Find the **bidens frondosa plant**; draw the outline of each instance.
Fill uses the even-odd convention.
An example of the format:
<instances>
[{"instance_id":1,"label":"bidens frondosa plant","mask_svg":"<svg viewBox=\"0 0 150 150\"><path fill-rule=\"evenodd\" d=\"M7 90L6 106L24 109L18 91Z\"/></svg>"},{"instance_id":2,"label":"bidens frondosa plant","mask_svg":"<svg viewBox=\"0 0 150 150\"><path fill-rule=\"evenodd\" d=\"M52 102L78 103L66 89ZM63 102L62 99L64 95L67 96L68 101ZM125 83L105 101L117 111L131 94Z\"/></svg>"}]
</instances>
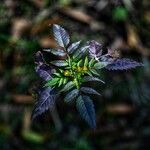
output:
<instances>
[{"instance_id":1,"label":"bidens frondosa plant","mask_svg":"<svg viewBox=\"0 0 150 150\"><path fill-rule=\"evenodd\" d=\"M103 68L110 70L124 70L134 68L138 66L142 66L142 63L137 62L126 58L119 58L118 51L108 50L107 54L103 54L102 49L102 45L95 41L88 41L85 45L81 47L81 40L71 44L70 42L70 38L68 34L65 29L55 24L53 27L53 31L54 37L59 47L55 49L46 49L42 50L57 56L61 59L53 61L48 64L44 60L42 52L38 51L35 56L36 71L39 76L43 79L45 83L38 93L38 99L35 105L32 116L33 119L44 112L49 109L51 110L54 108L56 100L57 100L62 92L64 96L64 101L68 103L74 100L76 103L76 107L81 116L92 128L96 128L96 123L94 106L90 95L94 94L99 96L100 95L96 90L86 85L90 85L90 82L104 83L100 77L99 70ZM87 81L89 84L84 85Z\"/></svg>"}]
</instances>

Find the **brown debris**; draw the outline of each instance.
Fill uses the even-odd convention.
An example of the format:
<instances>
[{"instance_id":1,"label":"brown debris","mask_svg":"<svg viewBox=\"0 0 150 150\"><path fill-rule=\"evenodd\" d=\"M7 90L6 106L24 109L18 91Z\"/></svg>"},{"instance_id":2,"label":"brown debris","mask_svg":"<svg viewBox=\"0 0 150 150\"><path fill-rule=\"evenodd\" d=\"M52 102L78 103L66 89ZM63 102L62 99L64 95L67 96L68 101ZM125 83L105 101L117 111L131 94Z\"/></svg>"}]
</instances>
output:
<instances>
[{"instance_id":1,"label":"brown debris","mask_svg":"<svg viewBox=\"0 0 150 150\"><path fill-rule=\"evenodd\" d=\"M50 38L50 36L46 36L42 37L39 41L39 42L42 48L47 48L52 47L53 48L57 46L57 45L54 39Z\"/></svg>"},{"instance_id":2,"label":"brown debris","mask_svg":"<svg viewBox=\"0 0 150 150\"><path fill-rule=\"evenodd\" d=\"M108 105L106 108L106 110L108 113L115 114L125 114L132 113L134 109L132 109L134 108L129 105L125 104L110 104L112 105Z\"/></svg>"},{"instance_id":3,"label":"brown debris","mask_svg":"<svg viewBox=\"0 0 150 150\"><path fill-rule=\"evenodd\" d=\"M57 10L64 14L78 21L89 24L93 21L93 18L82 11L80 10L75 9L68 7L64 7L66 8L61 8Z\"/></svg>"},{"instance_id":4,"label":"brown debris","mask_svg":"<svg viewBox=\"0 0 150 150\"><path fill-rule=\"evenodd\" d=\"M29 104L33 103L33 101L34 101L32 96L28 95L18 94L13 94L12 97L14 102L21 104L26 104L24 103Z\"/></svg>"},{"instance_id":5,"label":"brown debris","mask_svg":"<svg viewBox=\"0 0 150 150\"><path fill-rule=\"evenodd\" d=\"M12 29L12 37L15 39L19 39L22 35L24 33L31 27L31 22L29 20L22 18L16 18L13 20Z\"/></svg>"},{"instance_id":6,"label":"brown debris","mask_svg":"<svg viewBox=\"0 0 150 150\"><path fill-rule=\"evenodd\" d=\"M47 29L49 29L49 26L52 24L56 24L60 22L60 18L56 16L57 17L54 17L50 19L45 20L39 23L32 26L31 31L31 35L35 35L44 31Z\"/></svg>"}]
</instances>

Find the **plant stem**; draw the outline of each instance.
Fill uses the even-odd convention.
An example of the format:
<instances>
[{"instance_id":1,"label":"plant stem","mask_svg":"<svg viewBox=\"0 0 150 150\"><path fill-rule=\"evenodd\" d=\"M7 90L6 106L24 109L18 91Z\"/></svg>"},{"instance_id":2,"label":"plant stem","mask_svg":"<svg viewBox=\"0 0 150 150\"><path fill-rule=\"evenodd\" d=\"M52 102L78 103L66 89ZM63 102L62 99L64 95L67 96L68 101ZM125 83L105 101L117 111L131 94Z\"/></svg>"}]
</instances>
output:
<instances>
[{"instance_id":1,"label":"plant stem","mask_svg":"<svg viewBox=\"0 0 150 150\"><path fill-rule=\"evenodd\" d=\"M79 89L80 88L78 78L76 75L76 74L73 69L72 66L72 62L70 57L66 49L65 49L68 59L68 61L71 73L74 77L76 79L74 79L77 89Z\"/></svg>"}]
</instances>

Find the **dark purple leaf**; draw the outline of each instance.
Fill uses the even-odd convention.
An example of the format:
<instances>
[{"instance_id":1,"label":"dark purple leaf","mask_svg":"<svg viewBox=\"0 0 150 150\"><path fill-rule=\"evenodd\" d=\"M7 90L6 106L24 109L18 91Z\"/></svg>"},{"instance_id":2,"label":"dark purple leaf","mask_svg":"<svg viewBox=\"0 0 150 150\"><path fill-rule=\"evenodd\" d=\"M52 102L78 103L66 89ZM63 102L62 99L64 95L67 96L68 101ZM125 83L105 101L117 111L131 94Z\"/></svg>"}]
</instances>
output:
<instances>
[{"instance_id":1,"label":"dark purple leaf","mask_svg":"<svg viewBox=\"0 0 150 150\"><path fill-rule=\"evenodd\" d=\"M102 54L102 45L97 42L93 40L88 43L90 47L89 46L90 51L89 49L90 56L94 57L97 61L98 60Z\"/></svg>"},{"instance_id":2,"label":"dark purple leaf","mask_svg":"<svg viewBox=\"0 0 150 150\"><path fill-rule=\"evenodd\" d=\"M35 55L35 64L40 65L44 63L45 63L45 61L43 57L43 53L42 55L41 51L38 51Z\"/></svg>"},{"instance_id":3,"label":"dark purple leaf","mask_svg":"<svg viewBox=\"0 0 150 150\"><path fill-rule=\"evenodd\" d=\"M43 54L39 51L38 51L35 56L35 63L36 65L35 70L38 75L44 80L46 81L51 79L52 78L51 75L56 71L54 69L47 64L46 63L43 57Z\"/></svg>"},{"instance_id":4,"label":"dark purple leaf","mask_svg":"<svg viewBox=\"0 0 150 150\"><path fill-rule=\"evenodd\" d=\"M85 93L90 94L100 95L97 91L92 88L88 87L81 87L81 89L80 90Z\"/></svg>"},{"instance_id":5,"label":"dark purple leaf","mask_svg":"<svg viewBox=\"0 0 150 150\"><path fill-rule=\"evenodd\" d=\"M59 49L43 49L43 51L49 52L57 56L65 56L66 54L64 51L58 48Z\"/></svg>"},{"instance_id":6,"label":"dark purple leaf","mask_svg":"<svg viewBox=\"0 0 150 150\"><path fill-rule=\"evenodd\" d=\"M37 102L36 103L34 107L34 109L32 113L32 119L36 119L35 118L43 113L48 110L48 109L53 110L54 106L55 106L55 102L58 97L58 96L55 92L55 90L49 87L44 89L43 89L38 92L38 97L39 97Z\"/></svg>"},{"instance_id":7,"label":"dark purple leaf","mask_svg":"<svg viewBox=\"0 0 150 150\"><path fill-rule=\"evenodd\" d=\"M79 46L81 42L82 41L78 41L78 42L73 43L69 46L67 50L68 50L69 54L72 54Z\"/></svg>"},{"instance_id":8,"label":"dark purple leaf","mask_svg":"<svg viewBox=\"0 0 150 150\"><path fill-rule=\"evenodd\" d=\"M76 105L77 109L80 114L85 121L93 128L97 128L96 127L95 111L94 106L92 100L91 101L90 97L86 96L80 96L77 98Z\"/></svg>"},{"instance_id":9,"label":"dark purple leaf","mask_svg":"<svg viewBox=\"0 0 150 150\"><path fill-rule=\"evenodd\" d=\"M101 82L105 84L105 82L100 79L96 77L89 76L85 76L82 81L83 82L88 82L93 81L91 82L96 81L97 81Z\"/></svg>"},{"instance_id":10,"label":"dark purple leaf","mask_svg":"<svg viewBox=\"0 0 150 150\"><path fill-rule=\"evenodd\" d=\"M81 47L79 50L74 53L73 57L76 59L80 59L85 53L89 47L88 45Z\"/></svg>"},{"instance_id":11,"label":"dark purple leaf","mask_svg":"<svg viewBox=\"0 0 150 150\"><path fill-rule=\"evenodd\" d=\"M137 62L133 60L126 58L121 58L123 59L118 59L114 61L106 67L106 69L111 70L125 70L134 68L139 66L143 66L143 64L139 62Z\"/></svg>"},{"instance_id":12,"label":"dark purple leaf","mask_svg":"<svg viewBox=\"0 0 150 150\"><path fill-rule=\"evenodd\" d=\"M78 96L79 92L79 90L77 89L75 89L73 90L66 95L64 99L65 102L70 102Z\"/></svg>"},{"instance_id":13,"label":"dark purple leaf","mask_svg":"<svg viewBox=\"0 0 150 150\"><path fill-rule=\"evenodd\" d=\"M108 49L108 50L107 54L100 56L99 60L102 62L106 62L111 64L113 62L117 59L119 58L119 54L117 50Z\"/></svg>"},{"instance_id":14,"label":"dark purple leaf","mask_svg":"<svg viewBox=\"0 0 150 150\"><path fill-rule=\"evenodd\" d=\"M54 37L57 42L59 45L59 46L64 47L68 45L70 41L70 38L68 34L65 29L60 26L56 24L54 24L53 27L53 31Z\"/></svg>"}]
</instances>

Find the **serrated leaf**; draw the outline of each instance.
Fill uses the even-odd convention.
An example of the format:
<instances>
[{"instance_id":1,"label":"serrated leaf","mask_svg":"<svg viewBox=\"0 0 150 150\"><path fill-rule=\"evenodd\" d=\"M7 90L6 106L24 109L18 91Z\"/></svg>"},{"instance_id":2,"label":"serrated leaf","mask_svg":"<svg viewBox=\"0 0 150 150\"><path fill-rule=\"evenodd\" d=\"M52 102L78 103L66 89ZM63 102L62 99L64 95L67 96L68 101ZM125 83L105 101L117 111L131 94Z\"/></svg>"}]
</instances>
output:
<instances>
[{"instance_id":1,"label":"serrated leaf","mask_svg":"<svg viewBox=\"0 0 150 150\"><path fill-rule=\"evenodd\" d=\"M48 81L48 80L52 79L52 74L56 71L54 69L46 64L42 64L35 67L36 74L37 73L43 80Z\"/></svg>"},{"instance_id":2,"label":"serrated leaf","mask_svg":"<svg viewBox=\"0 0 150 150\"><path fill-rule=\"evenodd\" d=\"M107 66L109 64L106 62L98 62L94 64L94 68L98 70L103 68Z\"/></svg>"},{"instance_id":3,"label":"serrated leaf","mask_svg":"<svg viewBox=\"0 0 150 150\"><path fill-rule=\"evenodd\" d=\"M86 46L82 47L77 51L74 53L73 58L76 59L80 59L84 54L89 47L90 46Z\"/></svg>"},{"instance_id":4,"label":"serrated leaf","mask_svg":"<svg viewBox=\"0 0 150 150\"><path fill-rule=\"evenodd\" d=\"M59 46L64 47L68 45L70 41L70 38L68 33L67 33L65 29L60 26L56 24L54 24L53 27L53 31L54 37L57 42L59 45Z\"/></svg>"},{"instance_id":5,"label":"serrated leaf","mask_svg":"<svg viewBox=\"0 0 150 150\"><path fill-rule=\"evenodd\" d=\"M95 112L93 103L91 99L89 98L91 97L85 96L80 96L77 98L76 105L77 109L82 118L93 128L97 128L96 127Z\"/></svg>"},{"instance_id":6,"label":"serrated leaf","mask_svg":"<svg viewBox=\"0 0 150 150\"><path fill-rule=\"evenodd\" d=\"M51 79L52 77L52 75L55 71L55 69L54 69L47 64L46 63L43 57L43 54L39 51L38 51L35 56L35 66L36 64L35 70L38 75L44 80L47 81Z\"/></svg>"},{"instance_id":7,"label":"serrated leaf","mask_svg":"<svg viewBox=\"0 0 150 150\"><path fill-rule=\"evenodd\" d=\"M106 69L111 70L125 70L135 68L139 66L143 66L143 64L132 60L127 58L122 58L124 59L118 59L113 62L106 67Z\"/></svg>"},{"instance_id":8,"label":"serrated leaf","mask_svg":"<svg viewBox=\"0 0 150 150\"><path fill-rule=\"evenodd\" d=\"M75 86L74 82L71 81L67 83L61 91L63 92L67 92L68 91Z\"/></svg>"},{"instance_id":9,"label":"serrated leaf","mask_svg":"<svg viewBox=\"0 0 150 150\"><path fill-rule=\"evenodd\" d=\"M35 59L35 64L38 65L45 63L45 61L43 57L43 53L42 55L41 51L37 51L39 52L36 52L34 59Z\"/></svg>"},{"instance_id":10,"label":"serrated leaf","mask_svg":"<svg viewBox=\"0 0 150 150\"><path fill-rule=\"evenodd\" d=\"M68 63L66 61L62 60L58 60L50 62L52 64L56 66L61 67L68 66Z\"/></svg>"},{"instance_id":11,"label":"serrated leaf","mask_svg":"<svg viewBox=\"0 0 150 150\"><path fill-rule=\"evenodd\" d=\"M85 76L82 81L83 82L98 81L104 83L106 83L100 79L96 77L89 76Z\"/></svg>"},{"instance_id":12,"label":"serrated leaf","mask_svg":"<svg viewBox=\"0 0 150 150\"><path fill-rule=\"evenodd\" d=\"M84 63L84 67L87 67L88 63L88 57L86 57Z\"/></svg>"},{"instance_id":13,"label":"serrated leaf","mask_svg":"<svg viewBox=\"0 0 150 150\"><path fill-rule=\"evenodd\" d=\"M44 49L43 51L49 52L57 56L65 56L66 54L63 50L59 49Z\"/></svg>"},{"instance_id":14,"label":"serrated leaf","mask_svg":"<svg viewBox=\"0 0 150 150\"><path fill-rule=\"evenodd\" d=\"M88 43L90 47L89 48L89 52L90 56L96 58L94 59L98 60L102 54L102 45L97 42L93 40Z\"/></svg>"},{"instance_id":15,"label":"serrated leaf","mask_svg":"<svg viewBox=\"0 0 150 150\"><path fill-rule=\"evenodd\" d=\"M100 95L97 91L92 88L88 87L81 87L81 91L85 93L90 94Z\"/></svg>"},{"instance_id":16,"label":"serrated leaf","mask_svg":"<svg viewBox=\"0 0 150 150\"><path fill-rule=\"evenodd\" d=\"M54 89L53 89L50 87L43 89L39 92L39 98L34 107L32 114L32 119L34 119L38 116L45 112L45 111L49 109L52 110L53 110L54 106L55 106L55 102L58 97L58 94L55 93Z\"/></svg>"},{"instance_id":17,"label":"serrated leaf","mask_svg":"<svg viewBox=\"0 0 150 150\"><path fill-rule=\"evenodd\" d=\"M65 102L70 102L75 99L78 95L79 94L79 90L77 89L75 89L73 90L66 95L64 99Z\"/></svg>"},{"instance_id":18,"label":"serrated leaf","mask_svg":"<svg viewBox=\"0 0 150 150\"><path fill-rule=\"evenodd\" d=\"M50 87L56 85L60 79L61 78L52 78L51 80L47 81L47 84L46 82L45 87L50 86Z\"/></svg>"},{"instance_id":19,"label":"serrated leaf","mask_svg":"<svg viewBox=\"0 0 150 150\"><path fill-rule=\"evenodd\" d=\"M69 46L67 50L69 54L72 54L79 46L81 42L82 41L78 41L78 42L73 43Z\"/></svg>"}]
</instances>

